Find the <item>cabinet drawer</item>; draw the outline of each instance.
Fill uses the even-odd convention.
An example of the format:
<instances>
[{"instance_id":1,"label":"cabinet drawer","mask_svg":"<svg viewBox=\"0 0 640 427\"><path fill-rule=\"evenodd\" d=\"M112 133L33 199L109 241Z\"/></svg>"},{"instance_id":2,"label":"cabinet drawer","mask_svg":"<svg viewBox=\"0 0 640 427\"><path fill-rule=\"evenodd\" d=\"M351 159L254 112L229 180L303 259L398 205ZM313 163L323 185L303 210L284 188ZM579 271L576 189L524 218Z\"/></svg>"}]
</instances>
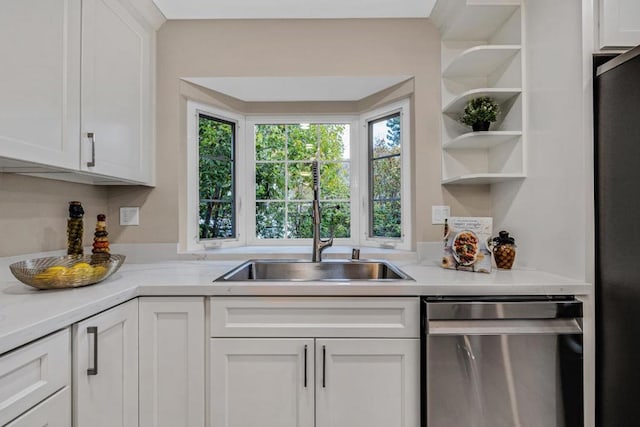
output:
<instances>
[{"instance_id":1,"label":"cabinet drawer","mask_svg":"<svg viewBox=\"0 0 640 427\"><path fill-rule=\"evenodd\" d=\"M70 384L70 337L69 330L65 329L6 354L0 357L0 425L4 425L8 422L45 399L57 391Z\"/></svg>"},{"instance_id":2,"label":"cabinet drawer","mask_svg":"<svg viewBox=\"0 0 640 427\"><path fill-rule=\"evenodd\" d=\"M211 336L216 337L403 337L419 337L419 298L369 298L269 297L212 297L211 302Z\"/></svg>"},{"instance_id":3,"label":"cabinet drawer","mask_svg":"<svg viewBox=\"0 0 640 427\"><path fill-rule=\"evenodd\" d=\"M70 387L65 387L49 398L10 423L5 427L39 427L43 426L50 427L67 427L71 426L71 391Z\"/></svg>"}]
</instances>

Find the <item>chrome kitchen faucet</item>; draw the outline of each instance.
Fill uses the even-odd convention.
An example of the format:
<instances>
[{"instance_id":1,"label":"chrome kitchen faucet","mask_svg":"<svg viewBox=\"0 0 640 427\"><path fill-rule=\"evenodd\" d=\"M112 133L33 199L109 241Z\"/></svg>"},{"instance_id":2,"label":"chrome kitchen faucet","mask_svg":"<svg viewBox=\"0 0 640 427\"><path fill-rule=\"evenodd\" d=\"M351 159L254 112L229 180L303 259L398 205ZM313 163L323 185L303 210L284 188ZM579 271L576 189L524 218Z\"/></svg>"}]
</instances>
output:
<instances>
[{"instance_id":1,"label":"chrome kitchen faucet","mask_svg":"<svg viewBox=\"0 0 640 427\"><path fill-rule=\"evenodd\" d=\"M313 186L313 190L314 196L312 212L313 228L313 239L312 262L322 262L322 251L326 248L332 246L333 242L333 236L326 240L322 240L320 237L321 212L319 202L319 173L318 162L315 160L312 164Z\"/></svg>"}]
</instances>

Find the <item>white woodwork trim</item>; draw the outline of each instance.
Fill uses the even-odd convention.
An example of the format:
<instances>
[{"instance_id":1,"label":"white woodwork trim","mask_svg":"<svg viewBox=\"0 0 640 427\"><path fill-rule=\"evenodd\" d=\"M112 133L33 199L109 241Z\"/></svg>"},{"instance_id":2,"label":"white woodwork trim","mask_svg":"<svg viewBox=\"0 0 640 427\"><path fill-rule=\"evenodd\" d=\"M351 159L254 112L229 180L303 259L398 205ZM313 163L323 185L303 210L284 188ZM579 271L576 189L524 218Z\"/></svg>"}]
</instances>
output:
<instances>
[{"instance_id":1,"label":"white woodwork trim","mask_svg":"<svg viewBox=\"0 0 640 427\"><path fill-rule=\"evenodd\" d=\"M412 210L412 180L411 161L412 155L411 108L410 99L404 99L364 113L360 117L360 126L361 130L360 141L360 155L361 161L359 171L361 186L362 212L360 220L354 224L354 229L359 223L361 240L363 245L406 250L411 250L413 243ZM370 237L369 232L371 218L369 218L369 183L368 148L369 142L368 123L379 118L393 114L400 112L401 131L401 238L392 238Z\"/></svg>"}]
</instances>

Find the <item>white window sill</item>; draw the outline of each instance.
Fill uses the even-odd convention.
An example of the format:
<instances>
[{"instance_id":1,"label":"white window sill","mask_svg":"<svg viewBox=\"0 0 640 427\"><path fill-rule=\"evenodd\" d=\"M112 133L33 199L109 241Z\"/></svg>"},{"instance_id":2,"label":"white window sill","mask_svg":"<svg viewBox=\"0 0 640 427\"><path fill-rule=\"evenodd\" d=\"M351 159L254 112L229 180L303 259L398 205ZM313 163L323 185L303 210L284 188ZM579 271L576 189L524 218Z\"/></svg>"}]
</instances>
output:
<instances>
[{"instance_id":1,"label":"white window sill","mask_svg":"<svg viewBox=\"0 0 640 427\"><path fill-rule=\"evenodd\" d=\"M312 247L304 246L242 246L244 247L222 248L213 248L205 250L182 252L180 254L191 255L202 260L235 260L258 259L296 259L311 260ZM367 247L357 247L360 251L360 259L379 259L392 260L417 261L417 252L394 249ZM349 246L334 246L323 250L322 255L323 259L350 259L353 247Z\"/></svg>"}]
</instances>

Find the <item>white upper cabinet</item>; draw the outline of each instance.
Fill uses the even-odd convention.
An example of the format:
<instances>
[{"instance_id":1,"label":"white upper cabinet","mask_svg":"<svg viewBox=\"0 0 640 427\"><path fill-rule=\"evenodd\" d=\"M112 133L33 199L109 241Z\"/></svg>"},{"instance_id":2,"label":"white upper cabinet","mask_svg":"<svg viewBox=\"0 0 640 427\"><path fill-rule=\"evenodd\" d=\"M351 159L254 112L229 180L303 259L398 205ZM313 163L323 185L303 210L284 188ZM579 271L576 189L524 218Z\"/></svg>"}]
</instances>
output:
<instances>
[{"instance_id":1,"label":"white upper cabinet","mask_svg":"<svg viewBox=\"0 0 640 427\"><path fill-rule=\"evenodd\" d=\"M154 112L153 100L155 52L155 26L160 25L153 18L149 20L128 1L112 0L25 0L0 2L0 53L5 60L0 72L0 172L19 173L48 178L95 184L154 184L153 116Z\"/></svg>"},{"instance_id":2,"label":"white upper cabinet","mask_svg":"<svg viewBox=\"0 0 640 427\"><path fill-rule=\"evenodd\" d=\"M525 177L525 159L523 125L523 64L522 8L519 0L499 0L488 2L469 0L439 0L431 16L441 33L442 93L442 184L487 184ZM472 132L471 128L458 121L468 101L479 97L491 97L500 105L501 111L496 122L492 123L489 131Z\"/></svg>"},{"instance_id":3,"label":"white upper cabinet","mask_svg":"<svg viewBox=\"0 0 640 427\"><path fill-rule=\"evenodd\" d=\"M150 182L152 161L150 148L151 134L151 48L152 44L150 31L135 20L119 0L83 0L82 6L82 161L81 166L83 170L138 182Z\"/></svg>"},{"instance_id":4,"label":"white upper cabinet","mask_svg":"<svg viewBox=\"0 0 640 427\"><path fill-rule=\"evenodd\" d=\"M80 0L23 0L19 1L5 1L0 4L0 53L3 59L0 71L0 156L11 160L24 161L64 168L77 168L79 160L79 145L78 141L80 113L79 109L80 89L78 83L80 79ZM0 166L11 164L5 160Z\"/></svg>"},{"instance_id":5,"label":"white upper cabinet","mask_svg":"<svg viewBox=\"0 0 640 427\"><path fill-rule=\"evenodd\" d=\"M640 1L636 0L599 0L599 36L600 40L599 45L600 49L609 48L620 48L633 47L640 44Z\"/></svg>"}]
</instances>

